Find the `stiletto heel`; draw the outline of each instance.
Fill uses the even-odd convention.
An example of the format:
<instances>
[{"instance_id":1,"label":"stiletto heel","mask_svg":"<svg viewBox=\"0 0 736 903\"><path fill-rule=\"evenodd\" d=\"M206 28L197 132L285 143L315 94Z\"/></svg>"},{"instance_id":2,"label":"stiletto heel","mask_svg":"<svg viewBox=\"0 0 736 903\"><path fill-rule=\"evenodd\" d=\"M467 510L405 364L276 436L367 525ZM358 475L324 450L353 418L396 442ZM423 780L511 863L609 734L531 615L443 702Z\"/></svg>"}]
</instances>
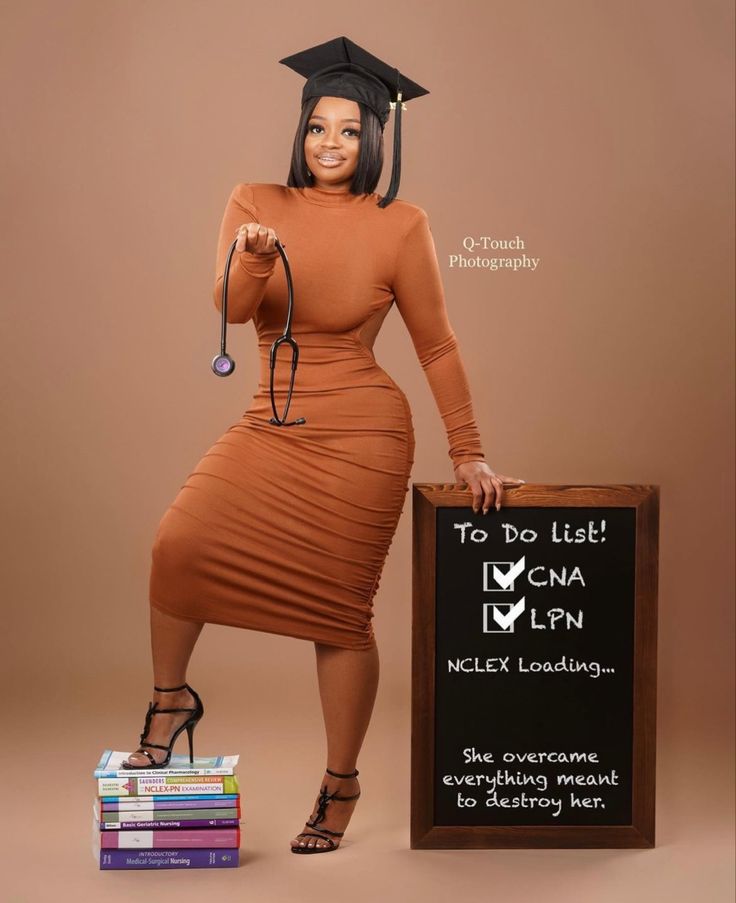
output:
<instances>
[{"instance_id":1,"label":"stiletto heel","mask_svg":"<svg viewBox=\"0 0 736 903\"><path fill-rule=\"evenodd\" d=\"M154 690L161 693L176 692L186 689L192 696L195 702L195 707L159 708L157 703L150 702L148 710L146 714L144 728L140 738L139 748L136 753L146 756L151 764L143 765L137 765L126 762L121 763L123 768L131 770L149 770L167 768L171 759L174 743L183 730L187 730L189 741L190 765L194 762L193 749L193 735L194 729L204 713L204 709L200 696L186 683L176 688L161 688L154 686ZM146 738L150 729L152 717L157 714L169 714L183 712L191 713L189 718L173 732L168 746L148 742ZM159 763L149 751L143 747L165 750L167 754L164 760Z\"/></svg>"},{"instance_id":2,"label":"stiletto heel","mask_svg":"<svg viewBox=\"0 0 736 903\"><path fill-rule=\"evenodd\" d=\"M190 764L193 764L194 760L193 745L193 736L194 730L196 723L188 723L184 726L186 726L188 736L189 746Z\"/></svg>"},{"instance_id":3,"label":"stiletto heel","mask_svg":"<svg viewBox=\"0 0 736 903\"><path fill-rule=\"evenodd\" d=\"M331 794L327 792L327 785L322 787L318 802L318 812L314 819L305 823L311 828L316 828L319 833L305 831L300 833L296 837L311 836L317 837L330 844L330 846L320 847L306 847L291 846L291 852L299 854L307 854L329 852L337 849L338 845L333 841L331 837L342 837L345 832L338 832L316 827L325 819L327 805L332 801L346 801L356 799L362 795L360 791L356 794L349 796L338 796L337 791ZM327 768L326 772L334 777L345 778L357 777L359 773L357 769L348 774L337 773Z\"/></svg>"}]
</instances>

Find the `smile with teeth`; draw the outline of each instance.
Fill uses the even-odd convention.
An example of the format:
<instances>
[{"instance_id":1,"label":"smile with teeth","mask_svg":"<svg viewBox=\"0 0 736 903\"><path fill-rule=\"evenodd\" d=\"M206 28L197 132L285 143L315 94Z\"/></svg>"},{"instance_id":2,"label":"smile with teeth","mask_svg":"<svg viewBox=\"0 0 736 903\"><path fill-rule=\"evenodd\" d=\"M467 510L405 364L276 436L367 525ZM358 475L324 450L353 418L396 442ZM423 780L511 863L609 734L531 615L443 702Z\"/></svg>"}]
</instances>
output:
<instances>
[{"instance_id":1,"label":"smile with teeth","mask_svg":"<svg viewBox=\"0 0 736 903\"><path fill-rule=\"evenodd\" d=\"M323 165L333 167L343 162L343 158L338 157L334 155L324 154L326 155L318 155L317 158L319 162Z\"/></svg>"}]
</instances>

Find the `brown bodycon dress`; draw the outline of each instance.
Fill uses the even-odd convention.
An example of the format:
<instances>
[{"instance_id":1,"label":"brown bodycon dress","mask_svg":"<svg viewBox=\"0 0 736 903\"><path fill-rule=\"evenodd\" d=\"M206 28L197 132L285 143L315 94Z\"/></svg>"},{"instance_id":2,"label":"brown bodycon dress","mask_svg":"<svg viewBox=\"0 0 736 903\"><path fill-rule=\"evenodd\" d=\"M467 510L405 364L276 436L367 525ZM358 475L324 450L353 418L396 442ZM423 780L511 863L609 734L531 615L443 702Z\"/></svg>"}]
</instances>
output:
<instances>
[{"instance_id":1,"label":"brown bodycon dress","mask_svg":"<svg viewBox=\"0 0 736 903\"><path fill-rule=\"evenodd\" d=\"M305 425L271 425L269 348L284 329L288 296L284 268L278 254L233 253L228 289L228 322L254 322L258 339L261 382L246 411L209 449L189 475L160 521L152 549L150 604L180 618L269 632L351 649L369 649L375 642L372 624L374 595L405 501L415 449L412 415L405 394L376 362L371 349L381 325L394 301L407 327L444 422L453 464L484 459L463 363L447 313L436 251L425 211L398 198L385 209L376 206L380 195L266 184L238 184L229 197L221 226L216 260L215 306L220 310L225 257L239 224L255 221L273 229L285 247L294 280L293 334L299 345L298 369L287 419L306 417ZM289 382L290 348L280 348L274 386L277 411L282 415Z\"/></svg>"}]
</instances>

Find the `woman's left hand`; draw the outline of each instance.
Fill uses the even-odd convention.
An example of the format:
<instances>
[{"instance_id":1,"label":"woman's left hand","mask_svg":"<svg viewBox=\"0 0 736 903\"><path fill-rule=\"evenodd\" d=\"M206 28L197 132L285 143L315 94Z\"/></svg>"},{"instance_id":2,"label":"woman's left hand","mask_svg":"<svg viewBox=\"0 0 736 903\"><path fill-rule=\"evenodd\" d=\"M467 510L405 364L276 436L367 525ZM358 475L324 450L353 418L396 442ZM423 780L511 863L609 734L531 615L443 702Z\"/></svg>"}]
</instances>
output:
<instances>
[{"instance_id":1,"label":"woman's left hand","mask_svg":"<svg viewBox=\"0 0 736 903\"><path fill-rule=\"evenodd\" d=\"M500 510L503 497L503 484L524 484L525 480L496 473L482 460L461 463L455 467L455 474L457 481L467 483L473 494L473 510L476 514L482 508L484 515L491 506L495 505L496 510Z\"/></svg>"}]
</instances>

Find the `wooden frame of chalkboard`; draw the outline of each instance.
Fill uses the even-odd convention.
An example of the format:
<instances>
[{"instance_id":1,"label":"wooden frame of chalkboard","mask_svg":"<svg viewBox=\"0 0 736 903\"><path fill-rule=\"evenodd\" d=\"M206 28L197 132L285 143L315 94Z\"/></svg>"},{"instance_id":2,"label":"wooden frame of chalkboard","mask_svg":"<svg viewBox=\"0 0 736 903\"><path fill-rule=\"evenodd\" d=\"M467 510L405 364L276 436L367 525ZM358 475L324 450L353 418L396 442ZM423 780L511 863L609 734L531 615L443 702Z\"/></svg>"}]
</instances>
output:
<instances>
[{"instance_id":1,"label":"wooden frame of chalkboard","mask_svg":"<svg viewBox=\"0 0 736 903\"><path fill-rule=\"evenodd\" d=\"M643 848L655 846L656 699L659 485L525 485L505 487L502 509L474 514L468 485L413 483L413 549L411 849L506 848ZM495 576L508 581L517 555L560 557L566 544L584 562L577 579L588 570L595 578L584 590L583 607L590 629L586 639L571 611L566 613L569 631L549 632L550 623L539 622L540 632L530 630L529 618L508 625L522 588L507 603L484 603L500 610L496 629L481 635L479 613L489 587L484 576L481 585L478 555L491 557L501 549L500 541L483 548L482 536L492 536L542 538L538 546L532 541L500 556L509 572L491 561ZM585 684L579 675L528 673L531 663L541 668L550 663L525 662L518 674L459 675L455 662L475 663L475 671L509 656L489 657L506 640L523 652L529 643L556 643L556 651L605 652L616 667L589 669ZM466 746L468 739L501 743L532 739L538 727L541 740L572 737L570 745L596 739L604 756L599 768L614 758L623 766L602 775L575 760L576 775L531 775L515 769L521 760L550 771L553 757L564 758L564 754L533 751L534 742L503 753L503 767L490 776L488 763L502 764L494 755ZM563 818L538 788L553 785L555 776L565 787L608 778L600 797L580 797L578 785L566 798L572 807ZM468 776L478 783L469 794L463 785L468 775L444 772L449 760L454 765L462 754L484 773ZM438 644L455 642L464 658L438 659ZM584 671L588 663L564 654L548 672L561 672L560 663ZM551 598L582 600L571 583ZM507 779L512 783L533 782L532 793L499 786ZM554 590L524 585L531 602ZM558 627L562 607L545 611ZM485 806L471 795L485 786ZM608 545L593 536L602 526ZM524 615L537 614L527 605Z\"/></svg>"}]
</instances>

